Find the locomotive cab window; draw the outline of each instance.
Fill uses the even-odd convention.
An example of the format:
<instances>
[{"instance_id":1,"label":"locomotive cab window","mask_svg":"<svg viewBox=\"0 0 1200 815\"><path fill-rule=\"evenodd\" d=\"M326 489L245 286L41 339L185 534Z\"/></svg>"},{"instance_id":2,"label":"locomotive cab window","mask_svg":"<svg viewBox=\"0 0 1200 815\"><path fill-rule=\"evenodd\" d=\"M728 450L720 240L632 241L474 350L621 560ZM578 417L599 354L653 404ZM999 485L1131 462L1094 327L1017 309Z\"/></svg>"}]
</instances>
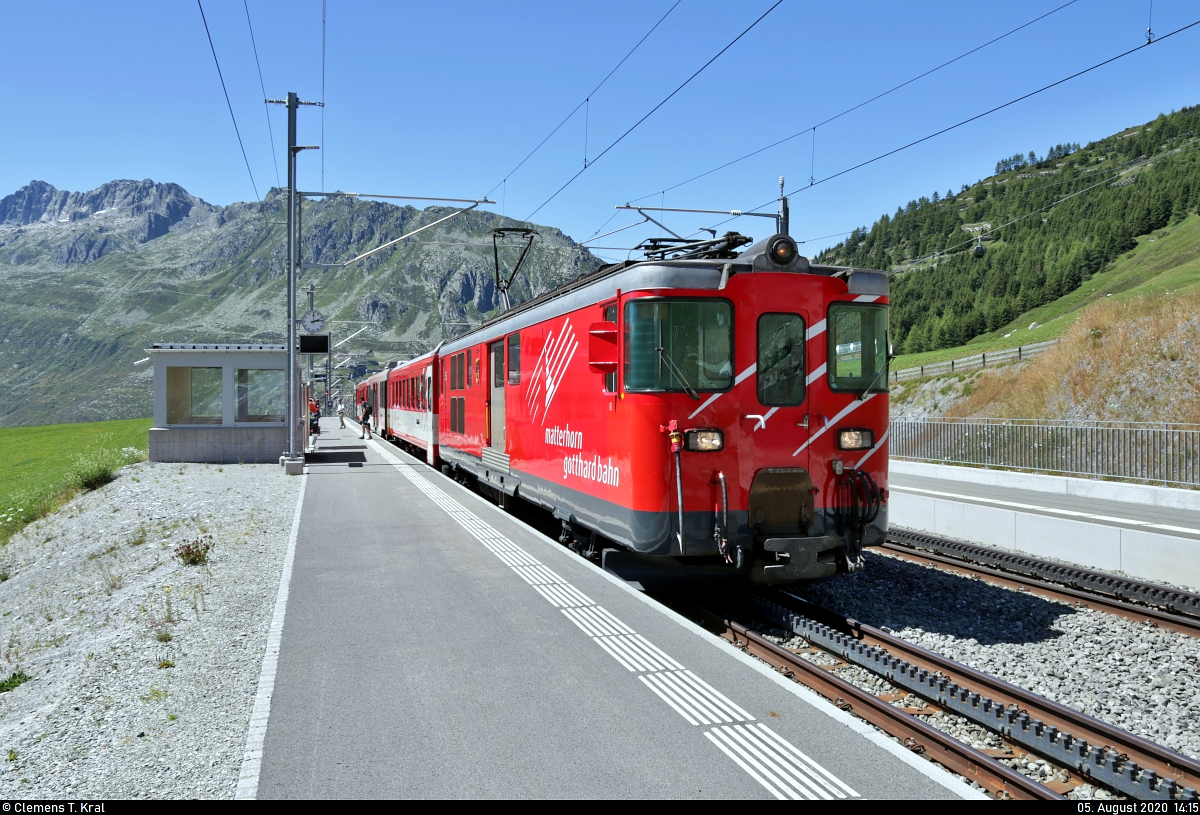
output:
<instances>
[{"instance_id":1,"label":"locomotive cab window","mask_svg":"<svg viewBox=\"0 0 1200 815\"><path fill-rule=\"evenodd\" d=\"M661 299L639 298L626 304L624 336L625 349L624 386L627 391L724 391L733 384L733 334L732 303L718 299Z\"/></svg>"},{"instance_id":2,"label":"locomotive cab window","mask_svg":"<svg viewBox=\"0 0 1200 815\"><path fill-rule=\"evenodd\" d=\"M761 404L773 406L790 406L802 404L805 397L806 375L806 335L804 321L799 315L787 313L767 313L760 316L757 328L757 370L756 374L758 399Z\"/></svg>"},{"instance_id":3,"label":"locomotive cab window","mask_svg":"<svg viewBox=\"0 0 1200 815\"><path fill-rule=\"evenodd\" d=\"M510 334L507 339L508 351L508 378L507 380L509 385L520 385L520 334Z\"/></svg>"},{"instance_id":4,"label":"locomotive cab window","mask_svg":"<svg viewBox=\"0 0 1200 815\"><path fill-rule=\"evenodd\" d=\"M836 391L885 392L887 388L888 312L887 307L852 303L835 303L829 307L828 329L828 376L831 389Z\"/></svg>"}]
</instances>

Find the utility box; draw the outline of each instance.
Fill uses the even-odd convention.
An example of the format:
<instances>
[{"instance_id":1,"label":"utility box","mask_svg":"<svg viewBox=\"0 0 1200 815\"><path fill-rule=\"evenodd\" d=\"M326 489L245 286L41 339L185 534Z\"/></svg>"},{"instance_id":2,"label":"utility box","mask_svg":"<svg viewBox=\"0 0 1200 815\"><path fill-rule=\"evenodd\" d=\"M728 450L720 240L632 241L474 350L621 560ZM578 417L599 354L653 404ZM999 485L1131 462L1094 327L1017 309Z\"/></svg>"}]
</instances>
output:
<instances>
[{"instance_id":1,"label":"utility box","mask_svg":"<svg viewBox=\"0 0 1200 815\"><path fill-rule=\"evenodd\" d=\"M149 460L164 462L251 463L276 463L288 447L288 428L286 420L287 372L286 345L242 343L238 344L156 344L147 350L153 369L154 393L154 424L149 433Z\"/></svg>"}]
</instances>

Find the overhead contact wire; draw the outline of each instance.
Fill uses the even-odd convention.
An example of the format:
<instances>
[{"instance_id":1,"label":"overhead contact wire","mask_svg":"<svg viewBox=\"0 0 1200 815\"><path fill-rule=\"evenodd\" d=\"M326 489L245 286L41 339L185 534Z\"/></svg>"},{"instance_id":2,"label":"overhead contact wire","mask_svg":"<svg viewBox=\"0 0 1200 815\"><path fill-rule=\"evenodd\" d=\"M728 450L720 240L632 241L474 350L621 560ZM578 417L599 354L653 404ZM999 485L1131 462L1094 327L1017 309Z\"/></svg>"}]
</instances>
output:
<instances>
[{"instance_id":1,"label":"overhead contact wire","mask_svg":"<svg viewBox=\"0 0 1200 815\"><path fill-rule=\"evenodd\" d=\"M263 95L264 110L267 119L271 150L277 182L277 186L281 186L273 137L273 132L265 88L258 55L252 25L249 14L247 0L243 0L247 21L252 43L252 47L255 57L260 85Z\"/></svg>"},{"instance_id":2,"label":"overhead contact wire","mask_svg":"<svg viewBox=\"0 0 1200 815\"><path fill-rule=\"evenodd\" d=\"M484 197L488 197L519 169L568 121L590 100L590 96L595 94L608 80L673 11L683 0L677 0L671 7L631 49L590 93L585 96L585 100L581 102L515 167L505 175L504 179L490 190Z\"/></svg>"},{"instance_id":3,"label":"overhead contact wire","mask_svg":"<svg viewBox=\"0 0 1200 815\"><path fill-rule=\"evenodd\" d=\"M1009 101L923 137L859 163L816 181L811 185L788 192L785 196L794 195L891 156L1030 98L1134 53L1196 26L1200 24L1200 19L1144 44L1142 44L1080 71ZM773 199L743 212L755 212L775 203L779 199ZM713 225L719 226L735 219L730 218Z\"/></svg>"},{"instance_id":4,"label":"overhead contact wire","mask_svg":"<svg viewBox=\"0 0 1200 815\"><path fill-rule=\"evenodd\" d=\"M812 131L814 135L817 129L907 86L1010 36L1052 15L1073 4L1079 0L1071 0L1056 8L935 67L807 128L705 172L666 188L669 191L688 184L792 140ZM639 201L657 194L657 191L640 197L628 200Z\"/></svg>"},{"instance_id":5,"label":"overhead contact wire","mask_svg":"<svg viewBox=\"0 0 1200 815\"><path fill-rule=\"evenodd\" d=\"M236 121L218 60L202 6L201 0L197 0L200 11L218 74L231 116L239 144L251 182L255 192L256 200L261 199L252 173Z\"/></svg>"},{"instance_id":6,"label":"overhead contact wire","mask_svg":"<svg viewBox=\"0 0 1200 815\"><path fill-rule=\"evenodd\" d=\"M588 168L595 165L599 160L692 81L735 44L784 1L777 0L774 4L686 80L594 158L585 168L580 170L526 217L526 221L530 220L534 215L548 204L579 177Z\"/></svg>"}]
</instances>

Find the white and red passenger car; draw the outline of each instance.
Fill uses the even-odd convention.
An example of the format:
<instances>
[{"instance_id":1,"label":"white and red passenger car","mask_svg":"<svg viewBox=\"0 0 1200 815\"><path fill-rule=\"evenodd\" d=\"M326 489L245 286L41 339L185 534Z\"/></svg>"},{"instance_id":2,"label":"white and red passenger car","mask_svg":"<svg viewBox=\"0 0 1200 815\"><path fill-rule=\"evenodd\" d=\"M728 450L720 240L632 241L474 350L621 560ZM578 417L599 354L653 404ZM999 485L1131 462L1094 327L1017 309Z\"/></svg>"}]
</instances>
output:
<instances>
[{"instance_id":1,"label":"white and red passenger car","mask_svg":"<svg viewBox=\"0 0 1200 815\"><path fill-rule=\"evenodd\" d=\"M861 546L882 543L886 532L888 405L887 276L884 272L809 264L789 238L778 234L737 253L714 257L627 262L601 268L504 314L416 359L395 365L357 385L357 402L371 401L379 433L424 454L430 463L466 476L502 502L514 495L550 510L576 535L597 534L636 553L698 564L724 562L762 583L818 579L861 565Z\"/></svg>"}]
</instances>

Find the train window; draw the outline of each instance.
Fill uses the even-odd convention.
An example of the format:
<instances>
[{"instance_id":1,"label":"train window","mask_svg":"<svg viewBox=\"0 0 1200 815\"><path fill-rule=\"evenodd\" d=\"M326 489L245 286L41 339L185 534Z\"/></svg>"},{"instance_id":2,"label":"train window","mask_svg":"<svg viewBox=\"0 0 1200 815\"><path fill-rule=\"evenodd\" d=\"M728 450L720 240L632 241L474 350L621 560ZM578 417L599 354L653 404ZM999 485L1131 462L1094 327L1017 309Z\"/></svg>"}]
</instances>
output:
<instances>
[{"instance_id":1,"label":"train window","mask_svg":"<svg viewBox=\"0 0 1200 815\"><path fill-rule=\"evenodd\" d=\"M624 388L628 391L718 391L728 389L733 383L732 345L733 341L732 306L730 302L713 298L688 300L665 300L641 298L625 304L625 340Z\"/></svg>"},{"instance_id":2,"label":"train window","mask_svg":"<svg viewBox=\"0 0 1200 815\"><path fill-rule=\"evenodd\" d=\"M614 393L617 391L617 373L614 371L604 375L605 392ZM603 315L604 321L616 323L618 308L615 303L604 308Z\"/></svg>"},{"instance_id":3,"label":"train window","mask_svg":"<svg viewBox=\"0 0 1200 815\"><path fill-rule=\"evenodd\" d=\"M520 334L510 334L507 339L508 351L508 376L507 381L509 385L519 385L520 381Z\"/></svg>"},{"instance_id":4,"label":"train window","mask_svg":"<svg viewBox=\"0 0 1200 815\"><path fill-rule=\"evenodd\" d=\"M850 303L834 303L829 310L828 379L831 389L839 391L854 391L864 393L871 391L882 392L887 390L888 343L888 308L880 306Z\"/></svg>"},{"instance_id":5,"label":"train window","mask_svg":"<svg viewBox=\"0 0 1200 815\"><path fill-rule=\"evenodd\" d=\"M493 387L500 387L504 385L504 349L502 343L497 342L493 347L492 369L493 373Z\"/></svg>"},{"instance_id":6,"label":"train window","mask_svg":"<svg viewBox=\"0 0 1200 815\"><path fill-rule=\"evenodd\" d=\"M472 354L470 349L468 349L465 356L466 362L466 369L465 373L466 377L466 387L470 388L472 385L472 375L471 371L472 361Z\"/></svg>"},{"instance_id":7,"label":"train window","mask_svg":"<svg viewBox=\"0 0 1200 815\"><path fill-rule=\"evenodd\" d=\"M806 342L805 325L800 315L784 313L767 313L760 316L758 323L756 376L758 401L764 405L784 406L801 404L805 399L806 369L805 350Z\"/></svg>"}]
</instances>

